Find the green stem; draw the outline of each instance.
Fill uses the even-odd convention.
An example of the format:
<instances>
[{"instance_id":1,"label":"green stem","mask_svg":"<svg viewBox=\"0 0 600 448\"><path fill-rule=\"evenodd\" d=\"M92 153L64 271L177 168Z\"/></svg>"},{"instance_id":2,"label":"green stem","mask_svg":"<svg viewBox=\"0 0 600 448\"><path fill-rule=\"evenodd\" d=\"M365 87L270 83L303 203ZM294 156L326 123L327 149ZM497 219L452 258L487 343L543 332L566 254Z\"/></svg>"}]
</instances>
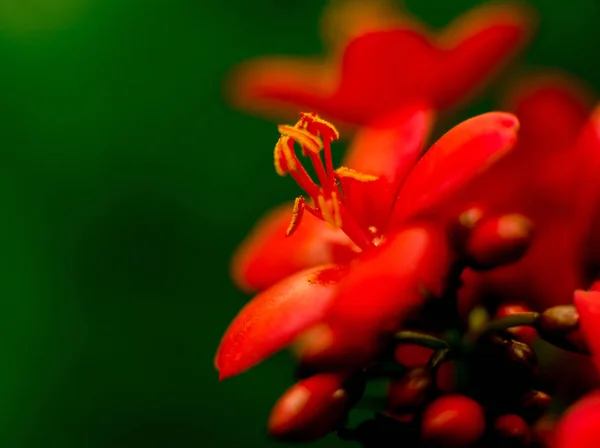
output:
<instances>
[{"instance_id":1,"label":"green stem","mask_svg":"<svg viewBox=\"0 0 600 448\"><path fill-rule=\"evenodd\" d=\"M511 315L497 319L488 322L483 333L486 334L506 330L513 327L524 326L535 326L540 316L540 314L536 312L525 312L527 313L522 313Z\"/></svg>"},{"instance_id":2,"label":"green stem","mask_svg":"<svg viewBox=\"0 0 600 448\"><path fill-rule=\"evenodd\" d=\"M437 350L430 358L427 364L427 367L434 370L440 368L438 367L450 358L451 352L450 348L444 348L446 349Z\"/></svg>"},{"instance_id":3,"label":"green stem","mask_svg":"<svg viewBox=\"0 0 600 448\"><path fill-rule=\"evenodd\" d=\"M447 342L441 339L431 335L417 332L413 331L399 331L394 336L395 340L398 342L413 344L436 350L450 349Z\"/></svg>"}]
</instances>

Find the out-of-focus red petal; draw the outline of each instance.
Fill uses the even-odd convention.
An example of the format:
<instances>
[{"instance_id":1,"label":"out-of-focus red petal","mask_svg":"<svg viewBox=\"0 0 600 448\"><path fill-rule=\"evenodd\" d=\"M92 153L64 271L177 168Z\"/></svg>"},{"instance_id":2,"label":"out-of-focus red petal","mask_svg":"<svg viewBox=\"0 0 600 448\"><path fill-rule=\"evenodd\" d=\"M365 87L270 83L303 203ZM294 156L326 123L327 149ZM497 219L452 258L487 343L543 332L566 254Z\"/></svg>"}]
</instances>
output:
<instances>
[{"instance_id":1,"label":"out-of-focus red petal","mask_svg":"<svg viewBox=\"0 0 600 448\"><path fill-rule=\"evenodd\" d=\"M305 212L301 223L292 235L285 236L292 217L292 204L285 204L273 210L261 219L237 250L232 260L231 267L232 276L237 286L249 292L263 289L300 270L333 262L348 263L357 253L358 249L341 230L331 229L322 221Z\"/></svg>"},{"instance_id":2,"label":"out-of-focus red petal","mask_svg":"<svg viewBox=\"0 0 600 448\"><path fill-rule=\"evenodd\" d=\"M327 117L328 104L331 93L335 88L335 73L333 68L327 60L315 58L265 57L246 62L238 66L229 76L226 83L226 95L230 103L240 109L275 117L296 118L298 110L314 110Z\"/></svg>"},{"instance_id":3,"label":"out-of-focus red petal","mask_svg":"<svg viewBox=\"0 0 600 448\"><path fill-rule=\"evenodd\" d=\"M439 66L437 81L433 87L436 91L436 104L440 107L448 107L471 96L481 88L484 82L492 76L527 43L534 27L534 18L531 10L520 4L488 3L473 9L459 17L439 36L438 43L439 47L445 50L441 58L443 62Z\"/></svg>"},{"instance_id":4,"label":"out-of-focus red petal","mask_svg":"<svg viewBox=\"0 0 600 448\"><path fill-rule=\"evenodd\" d=\"M399 193L391 218L391 226L402 225L407 219L430 212L441 205L500 158L513 148L516 142L516 136L519 125L517 118L511 114L499 112L490 112L467 120L453 128L440 138L423 157L410 173Z\"/></svg>"},{"instance_id":5,"label":"out-of-focus red petal","mask_svg":"<svg viewBox=\"0 0 600 448\"><path fill-rule=\"evenodd\" d=\"M426 101L438 108L449 107L471 95L521 47L529 33L531 26L531 14L521 6L511 5L484 5L461 17L437 37L432 37L416 23L405 23L394 28L387 27L379 31L362 34L349 42L342 57L339 86L330 99L329 110L323 113L336 117L345 122L365 125L396 110L400 105L416 101Z\"/></svg>"},{"instance_id":6,"label":"out-of-focus red petal","mask_svg":"<svg viewBox=\"0 0 600 448\"><path fill-rule=\"evenodd\" d=\"M258 295L243 308L232 322L223 337L215 358L215 365L222 379L241 373L286 346L301 332L320 321L330 304L338 282L346 274L346 268L339 265L328 265L305 270L283 280Z\"/></svg>"},{"instance_id":7,"label":"out-of-focus red petal","mask_svg":"<svg viewBox=\"0 0 600 448\"><path fill-rule=\"evenodd\" d=\"M581 328L594 358L594 361L599 373L600 371L600 292L594 291L589 291L577 290L574 294L574 303L579 314Z\"/></svg>"},{"instance_id":8,"label":"out-of-focus red petal","mask_svg":"<svg viewBox=\"0 0 600 448\"><path fill-rule=\"evenodd\" d=\"M600 443L600 425L597 424L600 420L600 391L596 391L589 394L572 406L561 419L556 427L554 448L597 448Z\"/></svg>"},{"instance_id":9,"label":"out-of-focus red petal","mask_svg":"<svg viewBox=\"0 0 600 448\"><path fill-rule=\"evenodd\" d=\"M577 205L576 213L574 214L575 226L579 231L585 235L586 246L585 263L590 270L600 273L600 234L598 230L600 222L600 105L598 105L583 128L574 152L581 158L578 173L579 186L578 194L574 199Z\"/></svg>"},{"instance_id":10,"label":"out-of-focus red petal","mask_svg":"<svg viewBox=\"0 0 600 448\"><path fill-rule=\"evenodd\" d=\"M365 255L354 265L340 284L334 301L322 325L310 331L303 337L300 348L302 359L307 364L324 368L350 368L359 366L377 352L382 337L386 337L401 325L404 320L421 307L430 294L439 296L446 277L451 258L442 235L428 226L416 226L402 229L396 236L390 235L388 241Z\"/></svg>"},{"instance_id":11,"label":"out-of-focus red petal","mask_svg":"<svg viewBox=\"0 0 600 448\"><path fill-rule=\"evenodd\" d=\"M335 53L343 49L344 44L360 35L382 30L411 27L417 26L416 19L405 10L401 11L397 2L393 0L330 0L325 7L321 19L321 34L324 41Z\"/></svg>"},{"instance_id":12,"label":"out-of-focus red petal","mask_svg":"<svg viewBox=\"0 0 600 448\"><path fill-rule=\"evenodd\" d=\"M394 113L377 121L366 127L360 129L354 137L342 164L359 172L377 176L385 179L393 185L401 184L419 158L423 150L423 146L429 135L433 120L433 113L426 105L414 104L402 108Z\"/></svg>"},{"instance_id":13,"label":"out-of-focus red petal","mask_svg":"<svg viewBox=\"0 0 600 448\"><path fill-rule=\"evenodd\" d=\"M473 93L511 56L522 46L531 27L530 13L521 7L514 5L485 5L460 18L437 36L431 36L422 25L406 17L382 17L381 12L390 10L390 6L366 9L378 10L361 21L357 19L356 8L340 20L352 23L338 25L347 41L345 45L332 38L334 50L327 59L266 58L243 65L229 82L230 100L239 107L255 111L270 112L280 106L314 110L325 117L340 123L364 126L392 113L405 104L417 101L426 101L438 108L451 106Z\"/></svg>"},{"instance_id":14,"label":"out-of-focus red petal","mask_svg":"<svg viewBox=\"0 0 600 448\"><path fill-rule=\"evenodd\" d=\"M534 160L540 157L546 157L555 150L561 151L571 147L577 139L582 127L588 118L591 107L590 100L593 96L587 87L579 81L561 73L551 73L526 77L512 88L506 100L506 104L503 110L510 110L518 116L521 126L519 133L519 147L524 149L518 153L520 159Z\"/></svg>"},{"instance_id":15,"label":"out-of-focus red petal","mask_svg":"<svg viewBox=\"0 0 600 448\"><path fill-rule=\"evenodd\" d=\"M346 191L346 187L342 185L346 198L345 203L354 216L368 218L369 222L367 226L375 226L379 234L384 232L398 191L406 177L422 153L424 144L428 137L433 119L433 114L427 107L420 105L410 105L390 116L369 126L359 129L353 140L342 164L361 173L377 176L377 181L359 186L364 192L364 197Z\"/></svg>"}]
</instances>

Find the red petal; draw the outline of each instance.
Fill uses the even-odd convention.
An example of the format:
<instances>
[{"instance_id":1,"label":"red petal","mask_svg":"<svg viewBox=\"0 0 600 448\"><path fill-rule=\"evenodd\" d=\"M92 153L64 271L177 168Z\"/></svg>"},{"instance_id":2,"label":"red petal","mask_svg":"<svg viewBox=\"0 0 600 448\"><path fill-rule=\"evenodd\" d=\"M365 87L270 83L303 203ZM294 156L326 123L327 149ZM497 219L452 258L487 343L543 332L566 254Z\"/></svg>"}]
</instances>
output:
<instances>
[{"instance_id":1,"label":"red petal","mask_svg":"<svg viewBox=\"0 0 600 448\"><path fill-rule=\"evenodd\" d=\"M600 292L592 291L588 292L579 290L574 293L574 303L579 313L581 328L592 353L594 357L594 361L599 372L600 372Z\"/></svg>"},{"instance_id":2,"label":"red petal","mask_svg":"<svg viewBox=\"0 0 600 448\"><path fill-rule=\"evenodd\" d=\"M578 172L579 189L575 198L576 208L574 228L583 234L587 245L587 261L593 264L596 270L600 269L600 235L597 230L600 226L600 179L598 175L600 171L600 104L593 112L581 133L574 152L579 156L580 162Z\"/></svg>"},{"instance_id":3,"label":"red petal","mask_svg":"<svg viewBox=\"0 0 600 448\"><path fill-rule=\"evenodd\" d=\"M585 86L578 81L562 74L554 73L527 77L513 88L507 100L507 106L503 109L513 111L519 119L521 126L519 133L519 148L524 148L519 158L528 158L532 159L545 156L555 150L564 150L572 146L588 117L591 106L589 101L592 95Z\"/></svg>"},{"instance_id":4,"label":"red petal","mask_svg":"<svg viewBox=\"0 0 600 448\"><path fill-rule=\"evenodd\" d=\"M369 126L360 129L354 137L344 159L343 165L362 173L374 175L385 179L393 185L401 184L417 161L423 150L423 145L429 135L433 120L433 112L427 107L423 105L410 105L399 110L391 115L373 123Z\"/></svg>"},{"instance_id":5,"label":"red petal","mask_svg":"<svg viewBox=\"0 0 600 448\"><path fill-rule=\"evenodd\" d=\"M391 225L400 225L408 219L428 212L441 205L506 153L512 149L516 141L516 136L519 124L517 118L512 114L497 112L492 112L475 117L461 123L449 131L438 140L412 170L401 189L394 208Z\"/></svg>"},{"instance_id":6,"label":"red petal","mask_svg":"<svg viewBox=\"0 0 600 448\"><path fill-rule=\"evenodd\" d=\"M555 448L598 448L600 439L600 425L597 424L600 420L600 391L595 391L586 396L570 408L559 422L556 429L555 438Z\"/></svg>"},{"instance_id":7,"label":"red petal","mask_svg":"<svg viewBox=\"0 0 600 448\"><path fill-rule=\"evenodd\" d=\"M528 39L533 27L533 20L531 11L522 5L514 4L486 4L473 9L457 19L444 31L439 40L439 47L447 50L440 56L441 62L437 68L436 81L432 88L435 92L435 104L439 107L449 107L471 96L514 55L521 49Z\"/></svg>"},{"instance_id":8,"label":"red petal","mask_svg":"<svg viewBox=\"0 0 600 448\"><path fill-rule=\"evenodd\" d=\"M227 95L230 102L235 106L241 109L281 118L282 112L290 118L297 118L297 110L314 110L326 116L323 112L327 110L331 91L335 88L334 73L330 65L325 59L307 58L272 58L267 57L249 61L240 65L230 76L227 82Z\"/></svg>"},{"instance_id":9,"label":"red petal","mask_svg":"<svg viewBox=\"0 0 600 448\"><path fill-rule=\"evenodd\" d=\"M326 324L308 332L301 340L300 351L304 362L317 367L342 369L359 366L377 352L381 338L399 327L406 318L423 304L429 293L440 294L450 261L446 246L439 234L432 229L420 226L404 229L396 236L364 256L350 271L339 286L338 292L325 320Z\"/></svg>"},{"instance_id":10,"label":"red petal","mask_svg":"<svg viewBox=\"0 0 600 448\"><path fill-rule=\"evenodd\" d=\"M298 109L309 109L337 122L359 125L367 125L398 110L402 105L416 101L425 101L439 107L448 107L470 95L478 88L512 55L522 46L530 27L529 13L521 7L503 5L482 7L462 17L437 39L424 32L421 25L405 18L393 18L369 17L366 25L351 24L351 32L343 32L349 39L339 60L337 52L327 59L273 58L252 62L240 68L230 84L231 100L240 107L256 111L271 112L278 106L286 105ZM356 14L352 12L347 20L356 21Z\"/></svg>"},{"instance_id":11,"label":"red petal","mask_svg":"<svg viewBox=\"0 0 600 448\"><path fill-rule=\"evenodd\" d=\"M433 112L420 104L406 107L384 120L379 121L370 126L361 128L353 139L343 165L362 173L376 175L379 179L368 192L368 198L346 204L352 210L354 216L368 216L380 233L384 231L396 197L400 187L423 152L423 146L429 135L433 119ZM347 197L352 200L351 194Z\"/></svg>"},{"instance_id":12,"label":"red petal","mask_svg":"<svg viewBox=\"0 0 600 448\"><path fill-rule=\"evenodd\" d=\"M346 268L338 265L328 265L302 271L285 279L259 294L244 307L229 326L222 340L215 359L215 364L220 373L220 380L235 375L248 369L289 344L298 334L317 322L323 317L325 310L330 304L336 285L346 272Z\"/></svg>"},{"instance_id":13,"label":"red petal","mask_svg":"<svg viewBox=\"0 0 600 448\"><path fill-rule=\"evenodd\" d=\"M270 212L257 223L251 233L237 250L232 260L231 268L232 276L237 286L247 291L261 290L300 270L333 262L347 262L355 256L358 249L343 232L329 228L324 222L305 212L301 223L291 236L285 236L292 217L292 204L286 204Z\"/></svg>"}]
</instances>

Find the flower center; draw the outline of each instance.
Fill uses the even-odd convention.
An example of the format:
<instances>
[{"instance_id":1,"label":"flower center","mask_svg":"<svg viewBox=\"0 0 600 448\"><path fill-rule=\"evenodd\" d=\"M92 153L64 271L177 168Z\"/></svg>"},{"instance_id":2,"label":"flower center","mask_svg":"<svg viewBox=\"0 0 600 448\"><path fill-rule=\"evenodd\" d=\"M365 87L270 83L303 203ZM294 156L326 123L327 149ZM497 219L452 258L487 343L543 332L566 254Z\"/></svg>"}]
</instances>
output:
<instances>
[{"instance_id":1,"label":"flower center","mask_svg":"<svg viewBox=\"0 0 600 448\"><path fill-rule=\"evenodd\" d=\"M308 202L301 196L295 200L293 215L287 234L291 235L299 226L305 210L328 224L331 228L339 228L356 244L363 250L374 245L373 236L362 229L345 203L346 199L342 187L344 179L362 182L375 181L377 177L359 173L343 166L334 171L330 143L340 137L337 129L330 123L320 118L314 113L301 113L301 118L294 126L280 125L278 129L281 135L275 147L274 156L274 163L277 173L283 176L289 174L304 191L310 200ZM309 159L318 179L319 185L313 180L302 164L295 151L296 142L301 148L301 154Z\"/></svg>"}]
</instances>

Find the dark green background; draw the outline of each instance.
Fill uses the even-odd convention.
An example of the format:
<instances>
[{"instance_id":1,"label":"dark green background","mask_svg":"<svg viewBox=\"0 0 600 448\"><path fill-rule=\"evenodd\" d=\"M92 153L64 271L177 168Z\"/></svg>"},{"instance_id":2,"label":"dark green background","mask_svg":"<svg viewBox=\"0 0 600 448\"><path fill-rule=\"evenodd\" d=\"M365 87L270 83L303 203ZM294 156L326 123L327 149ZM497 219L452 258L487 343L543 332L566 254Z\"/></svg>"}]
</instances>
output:
<instances>
[{"instance_id":1,"label":"dark green background","mask_svg":"<svg viewBox=\"0 0 600 448\"><path fill-rule=\"evenodd\" d=\"M222 78L230 67L252 55L276 53L309 54L320 52L317 21L322 1L253 0L0 0L0 195L1 199L0 358L0 446L9 448L36 447L267 447L263 428L272 402L291 382L291 363L284 353L243 376L219 383L211 361L224 327L247 299L230 284L227 265L231 252L255 220L268 208L298 193L292 182L274 175L271 150L277 135L273 124L229 109L222 99ZM539 36L524 58L529 65L562 66L600 89L600 4L597 0L533 1L542 18ZM477 1L411 0L407 7L432 24L442 25ZM493 102L487 99L467 112L480 111ZM319 446L338 444L332 437Z\"/></svg>"}]
</instances>

